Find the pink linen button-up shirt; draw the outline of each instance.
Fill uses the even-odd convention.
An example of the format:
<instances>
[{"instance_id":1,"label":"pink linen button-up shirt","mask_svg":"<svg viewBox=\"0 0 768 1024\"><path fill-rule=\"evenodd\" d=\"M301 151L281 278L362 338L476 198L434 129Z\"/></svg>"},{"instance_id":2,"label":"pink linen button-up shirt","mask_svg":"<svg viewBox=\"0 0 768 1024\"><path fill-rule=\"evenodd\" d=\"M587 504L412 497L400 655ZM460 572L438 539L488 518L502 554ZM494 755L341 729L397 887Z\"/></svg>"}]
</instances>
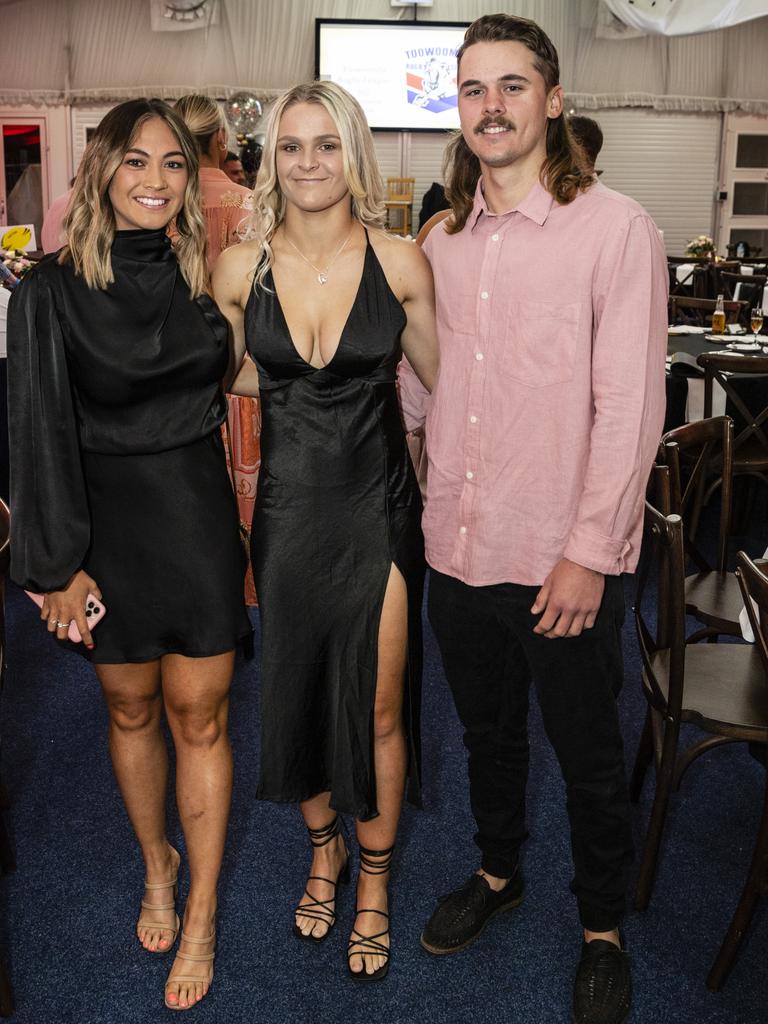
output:
<instances>
[{"instance_id":1,"label":"pink linen button-up shirt","mask_svg":"<svg viewBox=\"0 0 768 1024\"><path fill-rule=\"evenodd\" d=\"M597 183L566 205L559 205L538 182L517 208L496 216L485 205L480 181L471 214L463 231L450 236L441 222L431 231L423 247L434 272L441 365L430 401L407 363L401 365L400 390L407 428L416 427L426 404L427 494L423 523L429 565L475 587L506 582L539 586L562 556L607 575L634 570L638 561L646 483L662 430L665 406L665 359L667 343L667 266L658 228L638 203Z\"/></svg>"}]
</instances>

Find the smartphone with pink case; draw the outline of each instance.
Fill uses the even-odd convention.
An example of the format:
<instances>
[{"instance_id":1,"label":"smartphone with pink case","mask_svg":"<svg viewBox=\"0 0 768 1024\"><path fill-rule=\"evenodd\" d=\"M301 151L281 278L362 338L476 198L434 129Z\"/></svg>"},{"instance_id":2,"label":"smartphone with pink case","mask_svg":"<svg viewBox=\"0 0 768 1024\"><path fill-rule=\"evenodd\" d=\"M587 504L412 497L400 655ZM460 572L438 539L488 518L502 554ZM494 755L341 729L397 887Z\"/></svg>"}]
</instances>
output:
<instances>
[{"instance_id":1,"label":"smartphone with pink case","mask_svg":"<svg viewBox=\"0 0 768 1024\"><path fill-rule=\"evenodd\" d=\"M92 631L106 613L106 609L102 601L89 593L86 600L86 604L85 613L88 620L89 627ZM76 643L82 642L82 637L74 619L70 624L68 632L68 639ZM28 597L41 609L44 601L44 595L35 593L29 591L25 591Z\"/></svg>"}]
</instances>

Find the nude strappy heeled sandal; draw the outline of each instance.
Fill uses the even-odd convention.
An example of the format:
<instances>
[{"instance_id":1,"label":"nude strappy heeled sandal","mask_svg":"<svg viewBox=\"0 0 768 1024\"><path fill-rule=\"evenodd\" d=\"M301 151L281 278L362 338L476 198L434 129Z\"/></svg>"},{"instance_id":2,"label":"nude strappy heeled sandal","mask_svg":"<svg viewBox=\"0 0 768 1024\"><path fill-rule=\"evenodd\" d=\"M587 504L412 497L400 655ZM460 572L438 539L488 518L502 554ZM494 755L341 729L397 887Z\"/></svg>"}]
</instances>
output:
<instances>
[{"instance_id":1,"label":"nude strappy heeled sandal","mask_svg":"<svg viewBox=\"0 0 768 1024\"><path fill-rule=\"evenodd\" d=\"M169 1003L167 999L168 987L183 984L206 984L205 980L197 976L186 974L178 974L167 979L165 986L165 994L164 1001L166 1008L173 1010L184 1010L191 1009L199 1000L187 1006ZM176 953L176 958L193 963L199 963L212 962L215 958L215 949L209 953L187 953L180 950ZM204 945L215 941L215 929L207 938L198 938L186 935L182 930L181 941L193 944ZM209 987L213 979L208 983Z\"/></svg>"},{"instance_id":2,"label":"nude strappy heeled sandal","mask_svg":"<svg viewBox=\"0 0 768 1024\"><path fill-rule=\"evenodd\" d=\"M141 902L142 911L158 911L175 909L178 892L178 870L173 879L162 883L154 883L144 882L144 890L153 891L171 888L173 893L173 901L165 904L150 904L143 898ZM167 948L153 950L143 947L147 952L164 955L171 951L179 932L180 924L179 916L175 912L175 927L170 927L166 924L156 921L150 921L142 920L141 913L136 927L151 930L155 930L173 933Z\"/></svg>"}]
</instances>

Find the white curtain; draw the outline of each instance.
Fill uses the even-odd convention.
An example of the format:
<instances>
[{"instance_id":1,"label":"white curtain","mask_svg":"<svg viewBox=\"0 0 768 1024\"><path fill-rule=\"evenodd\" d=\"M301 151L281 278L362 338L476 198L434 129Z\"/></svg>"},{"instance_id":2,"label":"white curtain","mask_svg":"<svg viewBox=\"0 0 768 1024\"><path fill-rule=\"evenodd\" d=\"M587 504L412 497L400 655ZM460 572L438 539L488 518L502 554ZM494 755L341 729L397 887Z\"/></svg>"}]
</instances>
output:
<instances>
[{"instance_id":1,"label":"white curtain","mask_svg":"<svg viewBox=\"0 0 768 1024\"><path fill-rule=\"evenodd\" d=\"M675 36L715 31L768 15L768 0L669 0L665 3L659 3L652 0L603 0L609 11L625 25L638 32Z\"/></svg>"},{"instance_id":2,"label":"white curtain","mask_svg":"<svg viewBox=\"0 0 768 1024\"><path fill-rule=\"evenodd\" d=\"M172 34L152 32L147 0L27 0L4 7L0 36L0 103L89 103L115 101L140 94L173 97L193 90L224 98L244 88L265 99L314 75L314 18L411 19L412 8L392 9L388 0L219 0L219 22L209 28ZM619 40L597 38L598 0L518 0L513 4L497 4L540 23L559 50L563 83L572 105L595 108L634 105L673 110L742 110L768 114L768 81L765 60L768 49L768 17L703 35L669 38L657 35ZM432 8L419 8L418 20L468 22L494 8L487 0L436 0Z\"/></svg>"}]
</instances>

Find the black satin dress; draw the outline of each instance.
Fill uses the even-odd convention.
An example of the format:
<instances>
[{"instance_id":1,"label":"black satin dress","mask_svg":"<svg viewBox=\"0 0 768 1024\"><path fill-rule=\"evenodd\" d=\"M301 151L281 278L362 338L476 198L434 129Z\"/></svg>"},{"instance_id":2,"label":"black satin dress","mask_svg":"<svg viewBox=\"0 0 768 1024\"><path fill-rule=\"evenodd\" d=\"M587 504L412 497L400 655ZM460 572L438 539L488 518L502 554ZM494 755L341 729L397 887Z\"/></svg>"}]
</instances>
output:
<instances>
[{"instance_id":1,"label":"black satin dress","mask_svg":"<svg viewBox=\"0 0 768 1024\"><path fill-rule=\"evenodd\" d=\"M330 790L332 807L365 820L377 815L373 730L379 624L387 582L393 562L407 584L409 638L404 710L409 759L409 799L419 804L419 720L422 652L421 603L425 564L420 524L421 501L402 426L395 381L405 317L368 242L360 286L334 356L323 369L315 369L301 357L293 344L270 273L263 288L252 291L245 313L247 349L258 367L262 408L262 458L252 532L252 553L262 627L262 755L259 797L296 803Z\"/></svg>"},{"instance_id":2,"label":"black satin dress","mask_svg":"<svg viewBox=\"0 0 768 1024\"><path fill-rule=\"evenodd\" d=\"M244 557L239 539L236 504L228 476L219 427L227 412L220 384L228 363L227 323L207 295L193 301L164 231L118 231L112 250L113 283L106 290L90 289L69 264L59 265L53 255L40 262L15 291L9 307L8 339L11 460L11 577L24 588L41 593L61 588L75 571L82 568L99 584L108 615L93 630L95 663L138 663L172 653L195 657L211 656L233 649L250 628L243 602ZM82 644L70 646L87 655Z\"/></svg>"}]
</instances>

